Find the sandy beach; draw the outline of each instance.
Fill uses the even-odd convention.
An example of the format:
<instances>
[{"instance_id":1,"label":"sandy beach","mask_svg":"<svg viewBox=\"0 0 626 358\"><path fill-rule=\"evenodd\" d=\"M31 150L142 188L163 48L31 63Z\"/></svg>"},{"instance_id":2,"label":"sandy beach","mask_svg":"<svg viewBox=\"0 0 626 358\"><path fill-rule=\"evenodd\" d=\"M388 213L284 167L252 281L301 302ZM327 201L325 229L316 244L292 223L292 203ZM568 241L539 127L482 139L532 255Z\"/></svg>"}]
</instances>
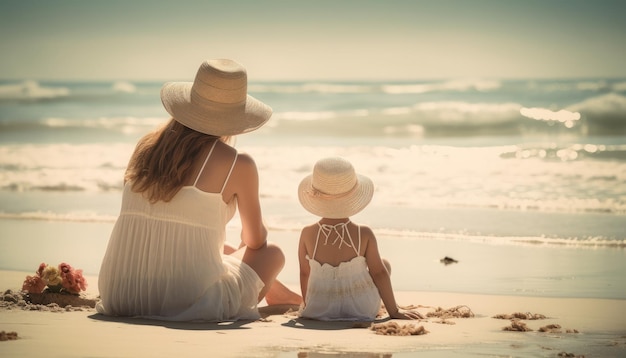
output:
<instances>
[{"instance_id":1,"label":"sandy beach","mask_svg":"<svg viewBox=\"0 0 626 358\"><path fill-rule=\"evenodd\" d=\"M314 357L318 356L365 357L383 357L506 356L530 356L553 357L562 356L617 357L626 355L626 300L566 298L553 298L400 291L396 294L399 304L420 306L419 311L426 315L440 307L444 309L465 306L475 315L470 318L449 318L443 323L440 317L431 317L418 321L393 321L401 325L410 324L423 327L429 332L425 335L395 336L377 334L366 325L347 322L322 322L298 319L289 311L290 307L269 307L262 302L259 308L265 319L259 321L244 321L223 323L165 322L138 319L105 317L88 308L77 311L45 312L16 308L0 311L0 331L16 332L19 339L0 342L0 355L7 357L166 357L174 356L187 357L213 356L218 357ZM521 321L532 331L523 332L502 330L512 321L492 317L501 314L512 314L517 312L543 314L547 319ZM18 290L28 272L0 270L0 288ZM89 287L84 295L91 298L97 297L97 276L88 276ZM539 332L540 328L553 324L560 325L558 332ZM375 323L391 323L383 318Z\"/></svg>"}]
</instances>

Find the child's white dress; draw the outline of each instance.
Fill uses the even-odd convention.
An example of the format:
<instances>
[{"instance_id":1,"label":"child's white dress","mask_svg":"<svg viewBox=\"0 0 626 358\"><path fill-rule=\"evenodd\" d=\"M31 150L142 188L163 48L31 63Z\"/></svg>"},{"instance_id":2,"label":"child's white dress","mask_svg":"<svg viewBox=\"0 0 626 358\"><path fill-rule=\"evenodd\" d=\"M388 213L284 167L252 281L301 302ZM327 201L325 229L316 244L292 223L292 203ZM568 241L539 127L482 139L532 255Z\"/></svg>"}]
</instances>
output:
<instances>
[{"instance_id":1,"label":"child's white dress","mask_svg":"<svg viewBox=\"0 0 626 358\"><path fill-rule=\"evenodd\" d=\"M344 223L333 226L327 225L322 225L318 223L319 229L312 258L307 256L310 266L310 274L307 289L305 306L300 312L300 317L322 320L362 320L371 321L375 319L381 307L381 301L379 293L369 273L366 262L365 257L359 255L360 251L361 239L360 226L358 230L358 247L356 247L346 228ZM321 264L315 260L315 255L319 241L320 233L324 234L327 240L332 229L339 235L337 240L341 240L339 247L343 244L347 245L355 251L356 256L349 261L340 263L337 267L327 264ZM345 241L344 234L348 237L349 242Z\"/></svg>"},{"instance_id":2,"label":"child's white dress","mask_svg":"<svg viewBox=\"0 0 626 358\"><path fill-rule=\"evenodd\" d=\"M226 224L234 215L236 208L235 200L228 204L223 201L222 193L210 193L199 190L196 186L198 178L193 185L184 187L168 202L151 203L139 193L133 192L129 183L124 188L121 212L112 232L99 274L99 290L102 299L96 310L102 314L118 316L132 316L175 321L201 320L218 321L260 318L257 308L258 295L264 284L253 269L236 258L223 254ZM201 174L214 148L214 144L201 169ZM230 171L223 185L223 190L230 176Z\"/></svg>"}]
</instances>

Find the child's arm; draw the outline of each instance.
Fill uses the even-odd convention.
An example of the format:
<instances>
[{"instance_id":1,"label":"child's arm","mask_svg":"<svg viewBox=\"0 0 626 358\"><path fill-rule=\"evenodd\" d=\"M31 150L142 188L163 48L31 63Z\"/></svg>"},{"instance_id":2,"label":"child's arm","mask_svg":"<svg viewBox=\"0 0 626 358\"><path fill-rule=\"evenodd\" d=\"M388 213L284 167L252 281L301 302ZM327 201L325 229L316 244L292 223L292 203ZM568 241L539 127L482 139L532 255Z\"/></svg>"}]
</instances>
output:
<instances>
[{"instance_id":1,"label":"child's arm","mask_svg":"<svg viewBox=\"0 0 626 358\"><path fill-rule=\"evenodd\" d=\"M361 227L362 235L369 238L366 248L365 256L369 271L374 283L378 289L381 298L390 317L400 319L416 319L423 318L420 312L408 310L400 310L396 302L392 287L390 276L380 256L375 236L369 228Z\"/></svg>"},{"instance_id":2,"label":"child's arm","mask_svg":"<svg viewBox=\"0 0 626 358\"><path fill-rule=\"evenodd\" d=\"M308 261L306 257L307 252L303 237L304 230L303 230L300 237L299 245L298 250L298 254L300 270L300 282L302 298L303 302L306 303L306 296L310 271L310 266Z\"/></svg>"}]
</instances>

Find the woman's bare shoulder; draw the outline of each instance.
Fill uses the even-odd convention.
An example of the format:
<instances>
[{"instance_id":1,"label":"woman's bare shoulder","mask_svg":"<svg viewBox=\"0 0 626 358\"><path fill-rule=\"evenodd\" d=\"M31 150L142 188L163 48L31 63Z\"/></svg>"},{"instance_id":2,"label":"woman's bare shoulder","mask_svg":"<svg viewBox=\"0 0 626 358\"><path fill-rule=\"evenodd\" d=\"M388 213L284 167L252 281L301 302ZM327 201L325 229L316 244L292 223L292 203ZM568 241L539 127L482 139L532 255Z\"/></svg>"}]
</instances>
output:
<instances>
[{"instance_id":1,"label":"woman's bare shoulder","mask_svg":"<svg viewBox=\"0 0 626 358\"><path fill-rule=\"evenodd\" d=\"M238 163L242 163L243 165L248 166L256 167L256 164L253 158L250 154L246 153L237 153L237 159Z\"/></svg>"},{"instance_id":2,"label":"woman's bare shoulder","mask_svg":"<svg viewBox=\"0 0 626 358\"><path fill-rule=\"evenodd\" d=\"M238 154L238 151L233 147L225 143L220 140L217 140L217 142L215 146L214 151L216 154L221 155L227 156L232 158L234 155Z\"/></svg>"},{"instance_id":3,"label":"woman's bare shoulder","mask_svg":"<svg viewBox=\"0 0 626 358\"><path fill-rule=\"evenodd\" d=\"M252 156L246 153L240 153L234 148L227 144L220 141L216 147L218 149L220 157L224 160L225 163L231 163L235 160L233 171L236 173L235 176L245 179L251 178L250 175L257 176L257 169L256 164Z\"/></svg>"}]
</instances>

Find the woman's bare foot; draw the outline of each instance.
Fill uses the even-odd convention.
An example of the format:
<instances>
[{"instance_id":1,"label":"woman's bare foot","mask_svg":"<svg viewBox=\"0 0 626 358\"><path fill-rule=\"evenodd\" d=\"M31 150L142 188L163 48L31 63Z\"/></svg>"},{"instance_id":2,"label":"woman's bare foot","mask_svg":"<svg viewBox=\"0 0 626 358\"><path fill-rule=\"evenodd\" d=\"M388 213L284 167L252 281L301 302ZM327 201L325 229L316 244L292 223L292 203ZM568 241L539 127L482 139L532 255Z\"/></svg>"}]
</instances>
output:
<instances>
[{"instance_id":1,"label":"woman's bare foot","mask_svg":"<svg viewBox=\"0 0 626 358\"><path fill-rule=\"evenodd\" d=\"M266 295L265 294L265 299L268 305L299 305L303 302L302 297L285 286L285 285L278 281L274 281L270 289Z\"/></svg>"}]
</instances>

